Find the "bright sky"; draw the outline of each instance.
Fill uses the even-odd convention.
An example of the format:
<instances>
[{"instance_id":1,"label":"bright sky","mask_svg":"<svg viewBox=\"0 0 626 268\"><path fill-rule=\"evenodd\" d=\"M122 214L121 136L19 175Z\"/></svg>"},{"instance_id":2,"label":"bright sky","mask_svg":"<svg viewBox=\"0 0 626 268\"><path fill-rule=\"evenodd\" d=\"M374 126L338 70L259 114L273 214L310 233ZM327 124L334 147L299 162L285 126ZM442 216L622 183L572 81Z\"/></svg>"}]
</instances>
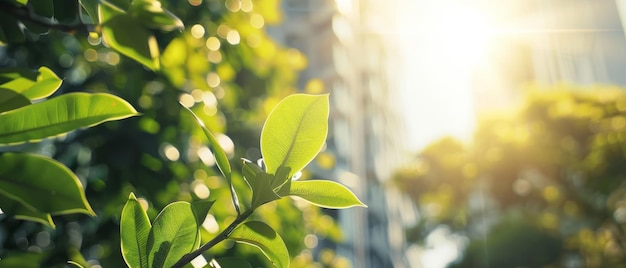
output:
<instances>
[{"instance_id":1,"label":"bright sky","mask_svg":"<svg viewBox=\"0 0 626 268\"><path fill-rule=\"evenodd\" d=\"M477 10L458 4L458 1L446 0L424 0L420 1L407 1L408 7L404 6L400 20L402 27L400 34L404 40L400 42L406 59L404 71L403 99L406 127L409 132L410 150L415 152L444 135L450 135L463 139L469 139L474 128L475 120L470 75L473 67L480 64L489 40L490 28L485 16Z\"/></svg>"},{"instance_id":2,"label":"bright sky","mask_svg":"<svg viewBox=\"0 0 626 268\"><path fill-rule=\"evenodd\" d=\"M400 44L405 58L403 94L405 123L409 138L409 153L414 153L445 135L451 135L463 140L469 140L475 127L475 115L471 79L472 70L481 64L491 35L493 31L485 17L480 11L451 0L422 0L418 1L404 1L408 6L403 5L400 14L400 35L403 39ZM419 253L416 258L411 260L412 264L430 268L445 267L457 258L461 244L459 239L451 239L449 232L443 234L440 230L428 236L426 247L416 249Z\"/></svg>"}]
</instances>

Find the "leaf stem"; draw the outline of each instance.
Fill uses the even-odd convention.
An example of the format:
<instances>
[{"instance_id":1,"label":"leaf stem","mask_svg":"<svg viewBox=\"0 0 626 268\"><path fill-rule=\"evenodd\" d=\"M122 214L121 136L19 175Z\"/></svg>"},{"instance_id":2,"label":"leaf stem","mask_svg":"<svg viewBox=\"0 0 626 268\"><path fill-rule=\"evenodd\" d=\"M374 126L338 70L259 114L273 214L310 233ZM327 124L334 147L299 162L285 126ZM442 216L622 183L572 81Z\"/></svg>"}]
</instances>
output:
<instances>
[{"instance_id":1,"label":"leaf stem","mask_svg":"<svg viewBox=\"0 0 626 268\"><path fill-rule=\"evenodd\" d=\"M87 33L92 32L96 30L96 25L90 24L77 23L72 25L54 23L51 19L39 16L35 14L26 6L17 6L4 1L0 1L0 12L6 13L20 20L30 22L36 24L40 26L46 27L64 32L71 33Z\"/></svg>"},{"instance_id":2,"label":"leaf stem","mask_svg":"<svg viewBox=\"0 0 626 268\"><path fill-rule=\"evenodd\" d=\"M183 257L172 266L172 268L181 268L185 265L190 262L197 257L220 242L226 239L238 226L250 216L251 216L255 208L252 208L238 215L236 219L225 229L215 237L211 240L196 250L183 256Z\"/></svg>"}]
</instances>

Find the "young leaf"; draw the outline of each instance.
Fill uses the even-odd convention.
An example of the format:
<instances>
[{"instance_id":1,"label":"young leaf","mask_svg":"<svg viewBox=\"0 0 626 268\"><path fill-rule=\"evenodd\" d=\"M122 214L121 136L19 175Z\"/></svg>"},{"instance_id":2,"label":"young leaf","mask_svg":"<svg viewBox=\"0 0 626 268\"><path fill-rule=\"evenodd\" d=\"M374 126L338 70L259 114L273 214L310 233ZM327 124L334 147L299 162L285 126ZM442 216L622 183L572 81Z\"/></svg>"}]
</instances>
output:
<instances>
[{"instance_id":1,"label":"young leaf","mask_svg":"<svg viewBox=\"0 0 626 268\"><path fill-rule=\"evenodd\" d=\"M165 31L180 30L184 28L183 22L173 14L167 10L163 9L160 2L156 0L134 0L129 9L129 14L139 19L146 27Z\"/></svg>"},{"instance_id":2,"label":"young leaf","mask_svg":"<svg viewBox=\"0 0 626 268\"><path fill-rule=\"evenodd\" d=\"M199 236L198 227L190 203L186 202L175 202L168 205L158 214L153 223L148 239L148 267L155 268L170 267L180 259L181 257L197 248Z\"/></svg>"},{"instance_id":3,"label":"young leaf","mask_svg":"<svg viewBox=\"0 0 626 268\"><path fill-rule=\"evenodd\" d=\"M230 267L245 268L252 268L252 266L246 261L242 259L234 257L223 257L215 260L220 266L221 267L226 268Z\"/></svg>"},{"instance_id":4,"label":"young leaf","mask_svg":"<svg viewBox=\"0 0 626 268\"><path fill-rule=\"evenodd\" d=\"M2 113L0 115L0 144L7 144L38 140L66 133L77 128L93 126L106 121L117 120L137 115L136 110L124 100L113 95L105 94L70 93L45 101Z\"/></svg>"},{"instance_id":5,"label":"young leaf","mask_svg":"<svg viewBox=\"0 0 626 268\"><path fill-rule=\"evenodd\" d=\"M272 175L264 172L258 173L254 179L247 181L251 187L253 194L251 203L251 207L255 208L269 202L276 200L281 198L274 191L271 184L273 177Z\"/></svg>"},{"instance_id":6,"label":"young leaf","mask_svg":"<svg viewBox=\"0 0 626 268\"><path fill-rule=\"evenodd\" d=\"M291 184L290 195L298 196L313 204L321 207L338 209L356 206L361 206L366 207L348 188L336 182L324 180L313 180L309 181L293 181Z\"/></svg>"},{"instance_id":7,"label":"young leaf","mask_svg":"<svg viewBox=\"0 0 626 268\"><path fill-rule=\"evenodd\" d=\"M133 193L131 193L122 211L120 223L121 251L124 260L129 267L148 268L148 259L147 244L151 226L149 219L146 213L143 209Z\"/></svg>"},{"instance_id":8,"label":"young leaf","mask_svg":"<svg viewBox=\"0 0 626 268\"><path fill-rule=\"evenodd\" d=\"M278 268L288 268L290 259L288 251L282 239L271 227L264 223L259 221L249 221L236 228L228 238L236 241L254 246L260 249L267 258Z\"/></svg>"},{"instance_id":9,"label":"young leaf","mask_svg":"<svg viewBox=\"0 0 626 268\"><path fill-rule=\"evenodd\" d=\"M197 226L201 226L203 223L210 209L215 202L214 200L198 200L200 201L195 201L191 203L192 210L195 218Z\"/></svg>"},{"instance_id":10,"label":"young leaf","mask_svg":"<svg viewBox=\"0 0 626 268\"><path fill-rule=\"evenodd\" d=\"M29 70L25 69L10 68L1 70L0 73L0 87L14 91L22 95L30 100L38 100L49 96L55 92L59 88L63 81L57 77L50 69L44 66L39 68L37 72L33 72Z\"/></svg>"},{"instance_id":11,"label":"young leaf","mask_svg":"<svg viewBox=\"0 0 626 268\"><path fill-rule=\"evenodd\" d=\"M0 155L0 194L18 202L29 209L41 213L49 213L53 215L76 213L82 213L90 215L95 215L88 203L83 192L83 188L78 179L69 169L57 161L38 155L23 153L5 153Z\"/></svg>"},{"instance_id":12,"label":"young leaf","mask_svg":"<svg viewBox=\"0 0 626 268\"><path fill-rule=\"evenodd\" d=\"M261 150L266 166L267 172L273 174L282 166L291 168L288 178L301 170L318 154L324 143L327 135L329 110L328 95L317 95L295 94L284 99L273 109L264 125L261 136Z\"/></svg>"},{"instance_id":13,"label":"young leaf","mask_svg":"<svg viewBox=\"0 0 626 268\"><path fill-rule=\"evenodd\" d=\"M154 71L160 69L159 56L159 48L156 39L152 33L142 25L138 19L127 14L119 14L106 21L102 26L102 34L103 40L113 48L124 55L129 57L135 60Z\"/></svg>"}]
</instances>

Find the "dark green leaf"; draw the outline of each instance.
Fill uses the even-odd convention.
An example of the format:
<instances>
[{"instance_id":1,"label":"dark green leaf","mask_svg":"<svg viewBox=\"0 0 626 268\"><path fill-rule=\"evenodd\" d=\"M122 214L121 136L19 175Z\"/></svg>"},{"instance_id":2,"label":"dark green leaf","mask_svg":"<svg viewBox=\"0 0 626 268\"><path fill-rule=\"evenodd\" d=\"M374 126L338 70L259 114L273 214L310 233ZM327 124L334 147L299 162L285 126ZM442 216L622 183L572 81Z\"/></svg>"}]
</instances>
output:
<instances>
[{"instance_id":1,"label":"dark green leaf","mask_svg":"<svg viewBox=\"0 0 626 268\"><path fill-rule=\"evenodd\" d=\"M159 48L156 39L153 34L141 25L138 19L126 14L121 14L108 19L102 26L102 36L104 41L114 49L122 54L135 60L152 70L159 70L160 66L159 59Z\"/></svg>"},{"instance_id":2,"label":"dark green leaf","mask_svg":"<svg viewBox=\"0 0 626 268\"><path fill-rule=\"evenodd\" d=\"M120 223L121 251L126 264L130 267L135 267L148 268L148 257L147 246L151 225L148 217L133 193L131 193L122 211Z\"/></svg>"},{"instance_id":3,"label":"dark green leaf","mask_svg":"<svg viewBox=\"0 0 626 268\"><path fill-rule=\"evenodd\" d=\"M53 215L75 213L82 213L90 215L95 215L88 203L83 192L83 188L78 179L69 169L57 161L38 155L23 153L5 153L0 156L0 193L5 196L18 202L29 209L41 213L49 213Z\"/></svg>"},{"instance_id":4,"label":"dark green leaf","mask_svg":"<svg viewBox=\"0 0 626 268\"><path fill-rule=\"evenodd\" d=\"M101 93L96 94L78 93L70 93L42 102L23 107L0 114L0 144L6 144L37 140L62 134L78 128L92 126L108 121L123 119L137 114L134 108L124 100L113 95Z\"/></svg>"},{"instance_id":5,"label":"dark green leaf","mask_svg":"<svg viewBox=\"0 0 626 268\"><path fill-rule=\"evenodd\" d=\"M37 222L48 226L52 228L56 227L49 213L43 213L29 208L21 204L20 203L5 196L0 193L0 207L4 213L13 217L17 219Z\"/></svg>"},{"instance_id":6,"label":"dark green leaf","mask_svg":"<svg viewBox=\"0 0 626 268\"><path fill-rule=\"evenodd\" d=\"M315 205L327 208L346 208L356 206L361 206L366 207L348 188L336 182L324 180L313 180L309 181L293 181L291 184L290 195L298 196Z\"/></svg>"},{"instance_id":7,"label":"dark green leaf","mask_svg":"<svg viewBox=\"0 0 626 268\"><path fill-rule=\"evenodd\" d=\"M49 0L30 0L28 4L31 8L32 6L32 11L37 15L41 17L52 18L54 14L54 8L53 1Z\"/></svg>"},{"instance_id":8,"label":"dark green leaf","mask_svg":"<svg viewBox=\"0 0 626 268\"><path fill-rule=\"evenodd\" d=\"M14 91L3 88L0 88L0 113L11 110L15 109L31 104L27 98L20 94Z\"/></svg>"},{"instance_id":9,"label":"dark green leaf","mask_svg":"<svg viewBox=\"0 0 626 268\"><path fill-rule=\"evenodd\" d=\"M216 201L210 200L198 200L200 201L195 201L191 203L192 208L196 222L197 226L201 226L203 223L210 209L215 202Z\"/></svg>"},{"instance_id":10,"label":"dark green leaf","mask_svg":"<svg viewBox=\"0 0 626 268\"><path fill-rule=\"evenodd\" d=\"M302 169L318 154L324 143L327 135L329 110L328 95L317 95L295 94L284 99L273 109L264 125L261 136L261 149L267 172L273 174L277 171L279 167L287 167L291 168L289 178Z\"/></svg>"},{"instance_id":11,"label":"dark green leaf","mask_svg":"<svg viewBox=\"0 0 626 268\"><path fill-rule=\"evenodd\" d=\"M281 268L288 268L290 259L288 251L282 239L271 227L264 223L259 221L250 221L241 225L233 231L229 237L229 239L255 246L255 247L259 248L268 259L272 261L275 266Z\"/></svg>"},{"instance_id":12,"label":"dark green leaf","mask_svg":"<svg viewBox=\"0 0 626 268\"><path fill-rule=\"evenodd\" d=\"M0 16L0 43L19 43L25 41L25 36L23 31L20 27L17 20L10 16L2 15L4 16Z\"/></svg>"},{"instance_id":13,"label":"dark green leaf","mask_svg":"<svg viewBox=\"0 0 626 268\"><path fill-rule=\"evenodd\" d=\"M79 0L79 2L83 9L84 9L91 20L92 23L96 24L100 24L100 21L98 13L98 6L99 0Z\"/></svg>"},{"instance_id":14,"label":"dark green leaf","mask_svg":"<svg viewBox=\"0 0 626 268\"><path fill-rule=\"evenodd\" d=\"M25 268L40 268L42 260L46 256L42 253L26 252L20 252L15 254L11 254L9 257L2 258L0 261L0 267L5 267L10 268L14 267Z\"/></svg>"},{"instance_id":15,"label":"dark green leaf","mask_svg":"<svg viewBox=\"0 0 626 268\"><path fill-rule=\"evenodd\" d=\"M186 202L174 202L165 207L154 220L153 225L148 238L149 267L155 268L166 267L170 267L180 259L184 255L196 249L198 244L199 236L198 227L190 203Z\"/></svg>"},{"instance_id":16,"label":"dark green leaf","mask_svg":"<svg viewBox=\"0 0 626 268\"><path fill-rule=\"evenodd\" d=\"M79 4L77 0L52 0L54 7L54 16L55 20L62 24L66 24L71 25L80 22L79 17Z\"/></svg>"}]
</instances>

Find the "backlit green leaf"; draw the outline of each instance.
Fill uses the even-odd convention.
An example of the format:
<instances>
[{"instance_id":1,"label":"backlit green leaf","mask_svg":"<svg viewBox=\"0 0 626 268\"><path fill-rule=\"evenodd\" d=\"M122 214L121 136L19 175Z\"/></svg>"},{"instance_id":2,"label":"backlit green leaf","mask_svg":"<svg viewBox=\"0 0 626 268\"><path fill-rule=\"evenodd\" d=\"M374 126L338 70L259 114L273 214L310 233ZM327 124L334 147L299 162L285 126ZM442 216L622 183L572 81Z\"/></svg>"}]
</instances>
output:
<instances>
[{"instance_id":1,"label":"backlit green leaf","mask_svg":"<svg viewBox=\"0 0 626 268\"><path fill-rule=\"evenodd\" d=\"M122 255L126 263L130 267L135 267L148 268L148 259L147 244L151 226L149 219L146 213L143 209L133 193L131 193L122 211L120 223L121 249Z\"/></svg>"},{"instance_id":2,"label":"backlit green leaf","mask_svg":"<svg viewBox=\"0 0 626 268\"><path fill-rule=\"evenodd\" d=\"M234 205L239 213L239 204L238 198L234 189L232 185L232 181L231 177L232 171L228 158L225 152L217 140L214 136L208 129L205 125L203 121L190 109L182 104L182 107L190 113L194 118L197 123L201 128L203 132L207 138L209 142L209 146L214 154L218 168L228 182L233 199Z\"/></svg>"},{"instance_id":3,"label":"backlit green leaf","mask_svg":"<svg viewBox=\"0 0 626 268\"><path fill-rule=\"evenodd\" d=\"M60 87L62 80L48 68L44 66L39 68L36 72L26 69L11 68L0 70L0 87L15 91L30 100L36 100L48 97L56 91Z\"/></svg>"},{"instance_id":4,"label":"backlit green leaf","mask_svg":"<svg viewBox=\"0 0 626 268\"><path fill-rule=\"evenodd\" d=\"M137 114L134 108L124 100L113 95L100 93L96 94L78 93L70 93L45 101L2 113L0 115L0 144L7 144L38 140L66 133L75 129L96 125L107 121L123 119Z\"/></svg>"},{"instance_id":5,"label":"backlit green leaf","mask_svg":"<svg viewBox=\"0 0 626 268\"><path fill-rule=\"evenodd\" d=\"M148 267L155 268L166 267L170 267L180 259L184 255L196 249L197 249L198 241L200 239L195 217L190 203L186 202L174 202L165 207L154 220L153 225L148 238Z\"/></svg>"},{"instance_id":6,"label":"backlit green leaf","mask_svg":"<svg viewBox=\"0 0 626 268\"><path fill-rule=\"evenodd\" d=\"M138 19L127 14L121 14L108 19L102 26L102 36L104 41L114 49L122 54L135 60L152 70L158 70L160 65L159 60L159 48L156 39L152 33L142 25Z\"/></svg>"},{"instance_id":7,"label":"backlit green leaf","mask_svg":"<svg viewBox=\"0 0 626 268\"><path fill-rule=\"evenodd\" d=\"M241 268L252 268L252 266L246 261L242 259L234 257L224 257L216 259L216 261L221 267L226 268L232 267Z\"/></svg>"},{"instance_id":8,"label":"backlit green leaf","mask_svg":"<svg viewBox=\"0 0 626 268\"><path fill-rule=\"evenodd\" d=\"M328 95L318 95L294 94L284 99L273 109L264 125L261 136L261 149L268 173L274 173L282 166L291 168L289 178L302 169L318 154L324 143L327 135L329 110Z\"/></svg>"},{"instance_id":9,"label":"backlit green leaf","mask_svg":"<svg viewBox=\"0 0 626 268\"><path fill-rule=\"evenodd\" d=\"M131 16L138 18L141 23L147 27L152 29L156 29L166 31L179 30L184 28L183 22L173 14L167 10L163 9L160 2L155 0L134 0L128 11Z\"/></svg>"},{"instance_id":10,"label":"backlit green leaf","mask_svg":"<svg viewBox=\"0 0 626 268\"><path fill-rule=\"evenodd\" d=\"M288 268L290 259L288 251L282 239L271 227L264 223L259 221L249 221L236 228L228 238L236 241L254 246L260 249L267 258L278 268Z\"/></svg>"},{"instance_id":11,"label":"backlit green leaf","mask_svg":"<svg viewBox=\"0 0 626 268\"><path fill-rule=\"evenodd\" d=\"M338 209L341 208L346 208L356 206L361 206L366 207L348 188L336 182L324 180L312 180L308 181L293 181L291 184L290 195L298 196L313 204L321 207Z\"/></svg>"},{"instance_id":12,"label":"backlit green leaf","mask_svg":"<svg viewBox=\"0 0 626 268\"><path fill-rule=\"evenodd\" d=\"M95 215L84 196L83 188L78 179L69 169L60 163L52 159L37 155L25 153L5 153L0 155L0 194L18 202L29 209L41 213L49 213L53 215L76 213L82 213L90 215Z\"/></svg>"}]
</instances>

